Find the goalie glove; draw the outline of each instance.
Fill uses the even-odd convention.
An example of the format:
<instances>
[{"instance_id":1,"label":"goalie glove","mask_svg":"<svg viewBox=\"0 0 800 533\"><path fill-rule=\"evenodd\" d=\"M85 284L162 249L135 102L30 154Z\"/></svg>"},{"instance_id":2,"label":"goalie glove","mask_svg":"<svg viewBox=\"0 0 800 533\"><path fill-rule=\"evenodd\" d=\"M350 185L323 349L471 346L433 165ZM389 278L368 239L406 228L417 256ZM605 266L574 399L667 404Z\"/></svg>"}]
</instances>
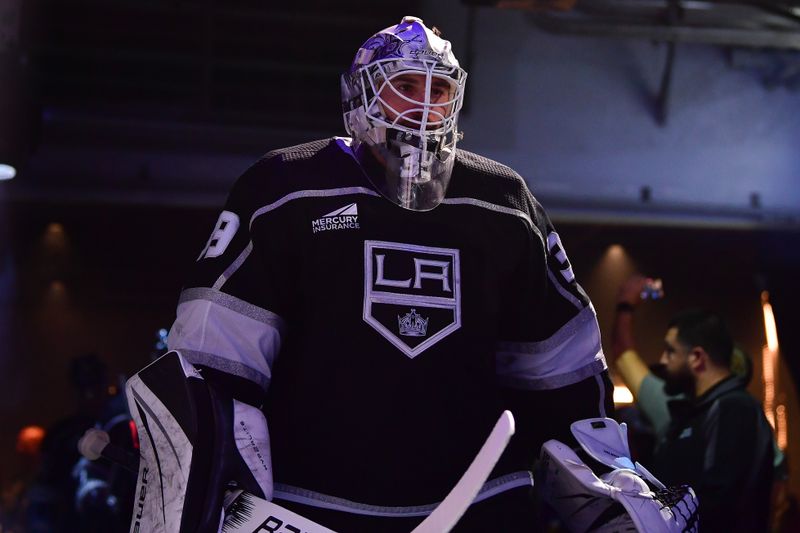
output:
<instances>
[{"instance_id":1,"label":"goalie glove","mask_svg":"<svg viewBox=\"0 0 800 533\"><path fill-rule=\"evenodd\" d=\"M585 452L601 464L605 471L598 476L571 448L556 440L547 441L542 448L540 459L542 495L556 511L568 530L576 533L597 532L697 533L699 520L698 501L693 490L689 486L666 487L639 463L631 461L628 449L626 426L608 418L597 418L574 422L571 427L572 432Z\"/></svg>"},{"instance_id":2,"label":"goalie glove","mask_svg":"<svg viewBox=\"0 0 800 533\"><path fill-rule=\"evenodd\" d=\"M130 533L198 533L219 532L222 523L224 491L229 484L268 500L272 498L272 472L266 419L257 405L260 389L243 379L209 368L197 368L175 351L167 353L129 379L126 388L130 412L136 423L141 457Z\"/></svg>"}]
</instances>

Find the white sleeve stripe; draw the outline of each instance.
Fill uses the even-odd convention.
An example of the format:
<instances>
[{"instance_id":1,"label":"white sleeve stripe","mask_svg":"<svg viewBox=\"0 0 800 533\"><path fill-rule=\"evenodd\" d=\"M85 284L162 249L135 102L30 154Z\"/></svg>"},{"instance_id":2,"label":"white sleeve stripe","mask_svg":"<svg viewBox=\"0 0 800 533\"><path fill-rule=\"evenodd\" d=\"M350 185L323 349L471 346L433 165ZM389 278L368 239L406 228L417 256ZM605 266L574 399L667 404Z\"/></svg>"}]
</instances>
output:
<instances>
[{"instance_id":1,"label":"white sleeve stripe","mask_svg":"<svg viewBox=\"0 0 800 533\"><path fill-rule=\"evenodd\" d=\"M600 417L606 417L605 404L605 400L606 388L603 379L600 374L595 374L595 380L598 386L599 400L598 411Z\"/></svg>"},{"instance_id":2,"label":"white sleeve stripe","mask_svg":"<svg viewBox=\"0 0 800 533\"><path fill-rule=\"evenodd\" d=\"M193 297L191 290L185 292L178 307L176 320L169 333L167 341L170 350L176 350L182 353L202 354L203 359L196 359L191 361L204 364L248 378L263 385L268 383L271 376L271 367L280 350L282 319L274 314L230 296L210 289L199 289L195 296L203 296L199 299Z\"/></svg>"},{"instance_id":3,"label":"white sleeve stripe","mask_svg":"<svg viewBox=\"0 0 800 533\"><path fill-rule=\"evenodd\" d=\"M240 267L250 255L253 249L252 239L245 248L227 269L220 276L211 288L219 290L227 281Z\"/></svg>"},{"instance_id":4,"label":"white sleeve stripe","mask_svg":"<svg viewBox=\"0 0 800 533\"><path fill-rule=\"evenodd\" d=\"M584 327L587 322L593 324L595 319L595 315L591 307L586 307L565 324L550 337L546 340L535 342L499 342L497 345L497 353L527 354L531 355L549 352L566 341Z\"/></svg>"},{"instance_id":5,"label":"white sleeve stripe","mask_svg":"<svg viewBox=\"0 0 800 533\"><path fill-rule=\"evenodd\" d=\"M586 307L580 300L564 288L560 283L551 270L548 265L547 269L547 273L550 280L557 290L565 299L569 301L579 309Z\"/></svg>"},{"instance_id":6,"label":"white sleeve stripe","mask_svg":"<svg viewBox=\"0 0 800 533\"><path fill-rule=\"evenodd\" d=\"M262 389L266 390L271 380L269 376L263 374L241 363L209 353L191 350L181 349L180 352L185 359L194 365L201 365L216 369L226 373L244 378L259 385Z\"/></svg>"},{"instance_id":7,"label":"white sleeve stripe","mask_svg":"<svg viewBox=\"0 0 800 533\"><path fill-rule=\"evenodd\" d=\"M559 388L577 383L589 377L596 376L601 373L606 369L606 363L603 359L598 359L585 366L576 370L562 374L556 375L552 375L539 378L532 378L516 376L498 376L498 382L502 385L517 389L530 390L550 390Z\"/></svg>"},{"instance_id":8,"label":"white sleeve stripe","mask_svg":"<svg viewBox=\"0 0 800 533\"><path fill-rule=\"evenodd\" d=\"M199 300L211 302L216 304L252 319L269 325L282 332L285 330L285 322L280 316L267 310L254 305L226 293L211 288L190 288L182 291L179 300L179 304L185 303L190 301Z\"/></svg>"},{"instance_id":9,"label":"white sleeve stripe","mask_svg":"<svg viewBox=\"0 0 800 533\"><path fill-rule=\"evenodd\" d=\"M496 372L500 381L511 386L527 389L551 389L571 384L601 372L607 367L602 349L599 331L593 308L589 307L576 316L549 339L535 343L499 343L496 355Z\"/></svg>"}]
</instances>

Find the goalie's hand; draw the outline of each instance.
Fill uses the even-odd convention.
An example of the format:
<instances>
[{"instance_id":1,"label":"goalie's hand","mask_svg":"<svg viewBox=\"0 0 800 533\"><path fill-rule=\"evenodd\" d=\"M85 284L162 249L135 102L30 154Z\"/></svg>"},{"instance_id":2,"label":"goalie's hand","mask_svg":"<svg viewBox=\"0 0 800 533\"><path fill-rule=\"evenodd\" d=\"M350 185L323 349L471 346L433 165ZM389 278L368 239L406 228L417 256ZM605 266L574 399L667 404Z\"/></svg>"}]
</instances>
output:
<instances>
[{"instance_id":1,"label":"goalie's hand","mask_svg":"<svg viewBox=\"0 0 800 533\"><path fill-rule=\"evenodd\" d=\"M126 387L130 412L137 425L141 456L131 532L165 533L218 532L223 518L223 497L227 485L233 481L240 488L268 500L272 498L272 472L266 418L257 406L260 388L245 379L208 368L197 368L176 352L166 354L131 378Z\"/></svg>"}]
</instances>

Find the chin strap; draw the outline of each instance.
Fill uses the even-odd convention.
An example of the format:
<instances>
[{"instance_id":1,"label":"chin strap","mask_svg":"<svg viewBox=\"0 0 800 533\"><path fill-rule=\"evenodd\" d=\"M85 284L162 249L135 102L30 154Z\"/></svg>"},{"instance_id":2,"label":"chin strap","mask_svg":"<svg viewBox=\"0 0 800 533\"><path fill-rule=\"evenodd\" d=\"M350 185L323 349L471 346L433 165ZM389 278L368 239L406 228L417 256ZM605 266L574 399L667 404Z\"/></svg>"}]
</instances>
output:
<instances>
[{"instance_id":1,"label":"chin strap","mask_svg":"<svg viewBox=\"0 0 800 533\"><path fill-rule=\"evenodd\" d=\"M425 145L425 150L432 153L436 153L441 151L441 146L445 145L446 138L442 136L439 140L427 139L423 142L420 135L394 128L386 128L386 137L388 146L401 146L405 145L421 151L421 146Z\"/></svg>"}]
</instances>

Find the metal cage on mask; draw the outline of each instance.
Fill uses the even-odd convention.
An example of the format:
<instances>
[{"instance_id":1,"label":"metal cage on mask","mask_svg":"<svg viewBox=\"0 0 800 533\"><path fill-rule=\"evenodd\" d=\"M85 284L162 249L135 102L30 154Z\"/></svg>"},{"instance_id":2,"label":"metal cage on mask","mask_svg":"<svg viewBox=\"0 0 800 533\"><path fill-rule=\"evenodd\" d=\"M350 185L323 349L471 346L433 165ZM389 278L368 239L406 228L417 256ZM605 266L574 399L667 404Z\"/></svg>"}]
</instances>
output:
<instances>
[{"instance_id":1,"label":"metal cage on mask","mask_svg":"<svg viewBox=\"0 0 800 533\"><path fill-rule=\"evenodd\" d=\"M433 57L429 59L388 58L369 63L343 76L344 114L346 128L354 139L354 149L357 154L364 149L362 144L366 144L384 165L386 174L379 179L375 176L369 177L385 197L404 208L415 210L429 210L439 204L445 195L454 161L456 144L461 136L457 129L458 114L462 106L466 72L456 65L447 65ZM396 80L409 75L421 76L424 80L423 100L414 99L402 93L395 85ZM433 101L431 96L436 80L445 81L447 90L446 98ZM403 103L403 109L396 109L386 98L390 95Z\"/></svg>"}]
</instances>

